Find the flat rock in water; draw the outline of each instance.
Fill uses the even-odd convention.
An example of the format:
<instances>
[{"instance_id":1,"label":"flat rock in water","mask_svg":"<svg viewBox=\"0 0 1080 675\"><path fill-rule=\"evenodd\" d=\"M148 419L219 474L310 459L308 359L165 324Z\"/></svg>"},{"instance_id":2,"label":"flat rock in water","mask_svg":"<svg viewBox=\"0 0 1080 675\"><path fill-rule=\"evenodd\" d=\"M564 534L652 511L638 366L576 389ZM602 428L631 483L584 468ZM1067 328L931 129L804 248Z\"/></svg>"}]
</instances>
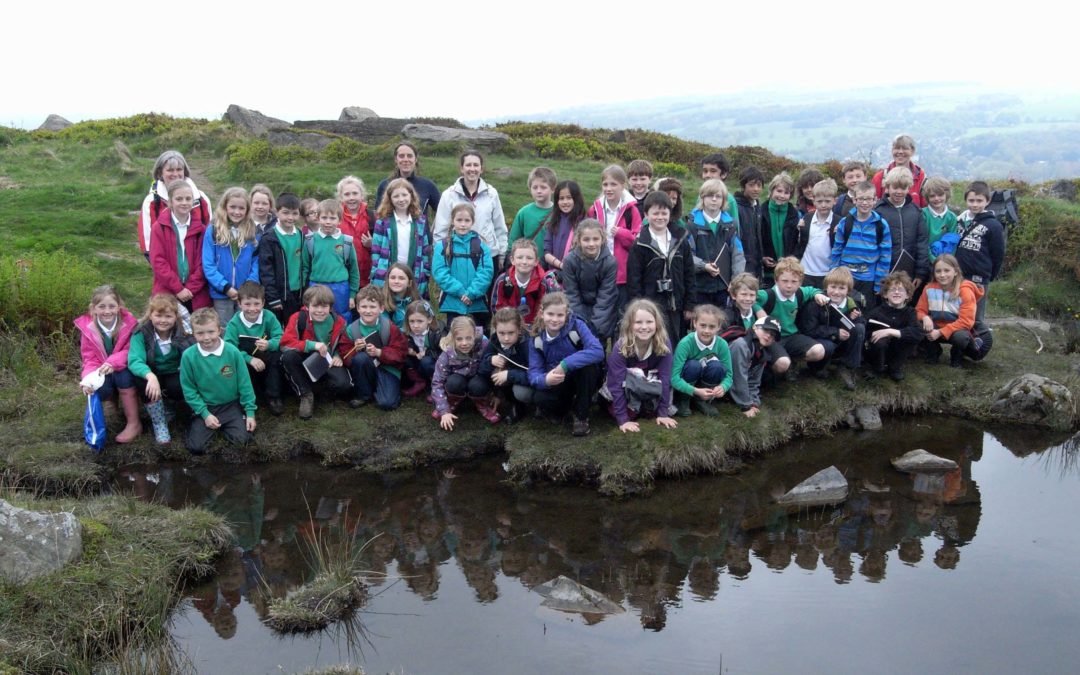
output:
<instances>
[{"instance_id":1,"label":"flat rock in water","mask_svg":"<svg viewBox=\"0 0 1080 675\"><path fill-rule=\"evenodd\" d=\"M617 614L625 611L621 606L598 592L562 575L535 588L536 592L545 597L542 605L559 611L595 614Z\"/></svg>"},{"instance_id":2,"label":"flat rock in water","mask_svg":"<svg viewBox=\"0 0 1080 675\"><path fill-rule=\"evenodd\" d=\"M949 459L934 455L923 449L916 449L891 460L893 467L902 472L909 473L946 472L956 469L959 464Z\"/></svg>"},{"instance_id":3,"label":"flat rock in water","mask_svg":"<svg viewBox=\"0 0 1080 675\"><path fill-rule=\"evenodd\" d=\"M876 406L868 405L862 405L855 408L854 415L860 429L871 431L882 430L882 423L879 410Z\"/></svg>"},{"instance_id":4,"label":"flat rock in water","mask_svg":"<svg viewBox=\"0 0 1080 675\"><path fill-rule=\"evenodd\" d=\"M1070 390L1062 384L1040 375L1028 373L1015 378L1001 388L996 394L991 409L994 413L1012 421L1029 424L1036 424L1064 428L1071 424L1072 416L1072 396Z\"/></svg>"},{"instance_id":5,"label":"flat rock in water","mask_svg":"<svg viewBox=\"0 0 1080 675\"><path fill-rule=\"evenodd\" d=\"M22 583L38 576L52 572L79 558L82 550L81 525L74 514L68 512L54 513L36 512L14 506L0 499L0 576L9 582Z\"/></svg>"},{"instance_id":6,"label":"flat rock in water","mask_svg":"<svg viewBox=\"0 0 1080 675\"><path fill-rule=\"evenodd\" d=\"M831 466L814 474L797 485L777 500L779 504L787 506L816 506L832 504L844 501L847 497L849 488L847 480L837 467Z\"/></svg>"}]
</instances>

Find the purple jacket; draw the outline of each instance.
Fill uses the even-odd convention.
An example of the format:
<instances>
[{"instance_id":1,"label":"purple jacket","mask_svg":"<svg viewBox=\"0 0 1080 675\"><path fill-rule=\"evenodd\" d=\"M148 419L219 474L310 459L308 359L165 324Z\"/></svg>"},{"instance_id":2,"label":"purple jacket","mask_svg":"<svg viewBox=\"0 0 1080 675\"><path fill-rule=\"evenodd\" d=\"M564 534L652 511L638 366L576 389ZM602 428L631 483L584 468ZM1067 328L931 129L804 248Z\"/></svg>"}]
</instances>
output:
<instances>
[{"instance_id":1,"label":"purple jacket","mask_svg":"<svg viewBox=\"0 0 1080 675\"><path fill-rule=\"evenodd\" d=\"M666 413L671 404L672 397L671 382L673 352L669 341L667 353L662 356L654 354L643 360L637 358L637 356L625 357L620 353L623 341L620 337L613 345L607 360L608 370L606 384L612 398L612 407L617 423L621 425L629 421L623 384L628 368L639 368L647 374L654 370L661 383L661 405L659 409Z\"/></svg>"},{"instance_id":2,"label":"purple jacket","mask_svg":"<svg viewBox=\"0 0 1080 675\"><path fill-rule=\"evenodd\" d=\"M436 411L441 415L451 412L450 406L445 389L445 384L448 377L455 374L470 378L476 375L481 362L483 352L487 344L487 340L483 337L481 329L477 327L477 338L472 351L466 356L460 356L452 346L441 354L437 360L431 384L432 398Z\"/></svg>"},{"instance_id":3,"label":"purple jacket","mask_svg":"<svg viewBox=\"0 0 1080 675\"><path fill-rule=\"evenodd\" d=\"M589 365L603 363L605 350L583 320L569 314L565 324L555 338L548 341L545 330L541 329L540 333L529 341L529 379L531 386L537 389L547 389L546 376L548 372L561 363L568 373ZM572 337L571 332L577 333L577 340Z\"/></svg>"}]
</instances>

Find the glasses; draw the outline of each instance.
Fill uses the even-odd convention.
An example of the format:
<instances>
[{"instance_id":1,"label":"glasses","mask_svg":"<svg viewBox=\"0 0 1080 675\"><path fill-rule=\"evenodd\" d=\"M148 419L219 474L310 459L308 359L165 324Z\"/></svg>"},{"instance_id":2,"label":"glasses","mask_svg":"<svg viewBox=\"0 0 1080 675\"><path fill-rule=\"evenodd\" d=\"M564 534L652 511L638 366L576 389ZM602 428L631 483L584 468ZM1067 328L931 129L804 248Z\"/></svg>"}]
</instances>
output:
<instances>
[{"instance_id":1,"label":"glasses","mask_svg":"<svg viewBox=\"0 0 1080 675\"><path fill-rule=\"evenodd\" d=\"M854 200L855 202L870 203L874 202L876 198L874 197L856 197Z\"/></svg>"}]
</instances>

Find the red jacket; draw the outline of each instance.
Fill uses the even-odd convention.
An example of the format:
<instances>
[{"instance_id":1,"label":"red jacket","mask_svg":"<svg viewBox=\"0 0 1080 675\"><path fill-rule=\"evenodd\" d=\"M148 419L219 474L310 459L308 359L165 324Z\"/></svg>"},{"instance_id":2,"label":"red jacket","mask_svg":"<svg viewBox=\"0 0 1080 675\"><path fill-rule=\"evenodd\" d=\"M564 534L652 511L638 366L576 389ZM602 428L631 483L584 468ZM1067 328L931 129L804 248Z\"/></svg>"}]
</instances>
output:
<instances>
[{"instance_id":1,"label":"red jacket","mask_svg":"<svg viewBox=\"0 0 1080 675\"><path fill-rule=\"evenodd\" d=\"M167 208L160 213L154 228L150 243L150 260L153 272L153 280L152 293L169 293L175 295L186 288L193 294L192 305L193 309L212 306L208 285L203 272L202 261L202 246L206 225L201 220L198 210L192 210L190 223L184 239L184 251L188 264L189 272L187 282L181 283L177 267L177 246L176 233L172 225L171 211Z\"/></svg>"},{"instance_id":2,"label":"red jacket","mask_svg":"<svg viewBox=\"0 0 1080 675\"><path fill-rule=\"evenodd\" d=\"M352 237L356 254L361 288L368 284L371 276L372 258L370 242L366 246L360 242L363 235L371 235L374 223L373 213L367 207L366 203L361 203L357 213L351 215L343 207L343 217L338 226L342 233Z\"/></svg>"},{"instance_id":3,"label":"red jacket","mask_svg":"<svg viewBox=\"0 0 1080 675\"><path fill-rule=\"evenodd\" d=\"M289 319L281 337L280 346L282 350L289 349L301 352L308 352L306 341L318 342L315 335L313 323L308 315L307 307L302 307L300 311L293 314ZM330 347L336 340L338 353L343 356L352 346L345 338L343 334L346 324L342 317L331 312L331 315L334 319L329 339L326 344ZM298 334L298 325L300 316L303 315L305 327L302 336Z\"/></svg>"},{"instance_id":4,"label":"red jacket","mask_svg":"<svg viewBox=\"0 0 1080 675\"><path fill-rule=\"evenodd\" d=\"M515 270L512 265L506 273L499 275L493 286L490 306L493 313L504 307L520 308L522 301L521 290L517 283ZM545 292L541 270L539 266L533 269L524 293L525 305L527 311L523 317L526 324L532 324L540 307Z\"/></svg>"},{"instance_id":5,"label":"red jacket","mask_svg":"<svg viewBox=\"0 0 1080 675\"><path fill-rule=\"evenodd\" d=\"M379 321L388 320L389 338L386 344L381 347L382 351L378 359L380 365L398 368L403 368L408 354L408 340L392 321L380 316ZM353 351L353 343L346 332L342 339L343 350L339 345L339 353L343 356L344 364L349 367L355 355Z\"/></svg>"},{"instance_id":6,"label":"red jacket","mask_svg":"<svg viewBox=\"0 0 1080 675\"><path fill-rule=\"evenodd\" d=\"M909 162L909 167L913 175L913 184L909 191L913 201L920 209L926 207L928 203L922 198L921 189L926 177L925 171L920 168L913 162ZM872 178L872 181L875 186L876 196L881 199L884 195L883 180L885 174L890 170L896 166L895 162L891 162L885 169L877 171Z\"/></svg>"}]
</instances>

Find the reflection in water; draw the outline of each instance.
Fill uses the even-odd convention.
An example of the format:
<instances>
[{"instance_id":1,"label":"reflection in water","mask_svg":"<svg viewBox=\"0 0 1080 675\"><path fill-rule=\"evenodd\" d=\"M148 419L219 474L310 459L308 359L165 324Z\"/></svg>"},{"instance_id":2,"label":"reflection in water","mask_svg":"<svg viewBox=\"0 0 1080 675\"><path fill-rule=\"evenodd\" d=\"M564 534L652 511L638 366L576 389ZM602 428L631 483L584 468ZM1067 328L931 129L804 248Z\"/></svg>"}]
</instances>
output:
<instances>
[{"instance_id":1,"label":"reflection in water","mask_svg":"<svg viewBox=\"0 0 1080 675\"><path fill-rule=\"evenodd\" d=\"M644 628L658 632L666 626L669 610L680 605L686 592L692 601L715 601L724 575L739 580L771 571L827 569L837 584L847 584L857 575L875 583L886 580L892 564L916 565L928 557L942 570L957 569L961 549L976 537L981 511L979 490L971 475L972 462L982 454L982 431L966 424L936 424L933 430L911 421L887 436L839 434L830 441L797 444L781 456L765 460L738 476L662 482L651 498L614 502L585 489L546 486L522 493L500 483L498 462L483 460L447 473L439 469L378 477L302 464L249 467L156 468L151 472L130 471L130 487L139 496L166 500L172 505L199 504L228 518L236 531L232 550L220 561L215 579L192 591L193 604L222 640L237 634L236 608L244 598L262 619L269 597L281 597L310 579L312 573L301 544L322 537L353 537L359 543L375 538L360 554L363 569L400 577L412 593L429 602L438 597L445 564L456 565L478 603L493 603L499 596L498 575L511 578L530 589L563 574L634 610ZM843 505L791 512L775 505L775 497L830 463L836 465L848 479L852 494ZM901 474L890 469L888 459L916 446L957 461L959 468L947 474ZM586 622L602 622L604 615L588 615ZM374 575L369 581L375 587L386 582Z\"/></svg>"}]
</instances>

